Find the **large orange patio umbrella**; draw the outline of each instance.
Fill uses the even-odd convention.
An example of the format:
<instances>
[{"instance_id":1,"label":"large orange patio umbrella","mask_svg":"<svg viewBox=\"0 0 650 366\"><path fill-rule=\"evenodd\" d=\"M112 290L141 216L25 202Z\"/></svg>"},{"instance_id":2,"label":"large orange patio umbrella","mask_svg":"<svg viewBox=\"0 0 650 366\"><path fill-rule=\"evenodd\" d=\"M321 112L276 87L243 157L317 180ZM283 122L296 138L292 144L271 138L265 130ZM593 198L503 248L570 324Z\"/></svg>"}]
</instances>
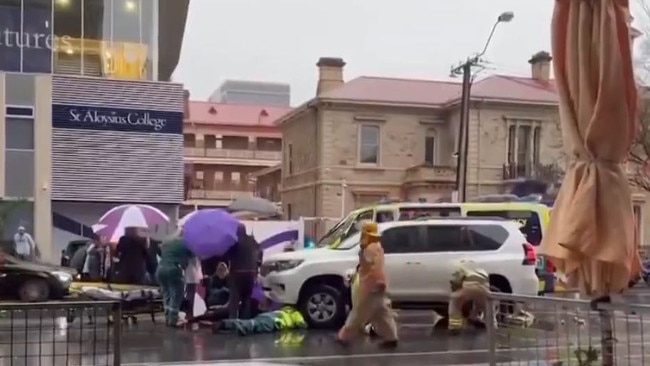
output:
<instances>
[{"instance_id":1,"label":"large orange patio umbrella","mask_svg":"<svg viewBox=\"0 0 650 366\"><path fill-rule=\"evenodd\" d=\"M621 292L626 289L638 255L635 244L634 221L630 186L623 166L637 129L637 93L632 65L628 0L556 0L552 24L552 37L553 63L560 105L561 126L564 146L570 161L554 207L548 233L542 242L541 253L549 258L583 294L595 298Z\"/></svg>"}]
</instances>

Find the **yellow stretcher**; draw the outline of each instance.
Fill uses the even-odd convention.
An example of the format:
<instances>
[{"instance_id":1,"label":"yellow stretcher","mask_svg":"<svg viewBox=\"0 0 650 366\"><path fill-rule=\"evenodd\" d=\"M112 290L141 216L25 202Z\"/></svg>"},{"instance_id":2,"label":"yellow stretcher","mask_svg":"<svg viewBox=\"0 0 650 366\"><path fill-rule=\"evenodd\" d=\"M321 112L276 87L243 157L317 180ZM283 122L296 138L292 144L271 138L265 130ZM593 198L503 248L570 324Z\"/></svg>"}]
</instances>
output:
<instances>
[{"instance_id":1,"label":"yellow stretcher","mask_svg":"<svg viewBox=\"0 0 650 366\"><path fill-rule=\"evenodd\" d=\"M115 291L131 291L136 290L151 289L155 287L149 286L139 285L123 284L103 282L90 282L74 281L70 286L69 290L71 294L76 295L82 294L82 287L95 287L97 288Z\"/></svg>"}]
</instances>

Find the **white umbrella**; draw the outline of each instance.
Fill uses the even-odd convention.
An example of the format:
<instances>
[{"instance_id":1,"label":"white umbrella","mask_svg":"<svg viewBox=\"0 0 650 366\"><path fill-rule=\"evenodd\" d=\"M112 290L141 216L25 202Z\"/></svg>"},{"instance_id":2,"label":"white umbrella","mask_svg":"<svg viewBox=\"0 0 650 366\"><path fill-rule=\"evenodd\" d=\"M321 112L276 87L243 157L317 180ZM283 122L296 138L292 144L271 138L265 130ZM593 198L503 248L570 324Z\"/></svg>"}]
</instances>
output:
<instances>
[{"instance_id":1,"label":"white umbrella","mask_svg":"<svg viewBox=\"0 0 650 366\"><path fill-rule=\"evenodd\" d=\"M158 225L167 224L169 221L169 217L157 208L147 205L142 205L134 204L132 205L120 205L108 211L102 216L97 224L93 225L93 229L95 233L104 236L108 238L109 242L116 242L124 233L126 228L142 228L147 229Z\"/></svg>"}]
</instances>

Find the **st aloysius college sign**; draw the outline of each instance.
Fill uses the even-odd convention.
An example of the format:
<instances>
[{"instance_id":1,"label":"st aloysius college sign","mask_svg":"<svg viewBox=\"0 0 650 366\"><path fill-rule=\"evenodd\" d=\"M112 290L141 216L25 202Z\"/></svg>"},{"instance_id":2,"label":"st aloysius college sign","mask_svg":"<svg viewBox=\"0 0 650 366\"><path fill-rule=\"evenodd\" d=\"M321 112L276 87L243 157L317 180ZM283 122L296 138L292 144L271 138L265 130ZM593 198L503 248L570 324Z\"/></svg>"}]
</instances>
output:
<instances>
[{"instance_id":1,"label":"st aloysius college sign","mask_svg":"<svg viewBox=\"0 0 650 366\"><path fill-rule=\"evenodd\" d=\"M182 128L183 112L156 111L127 109L117 108L85 106L63 105L54 104L53 107L53 128L59 128L115 131L154 133L182 134Z\"/></svg>"}]
</instances>

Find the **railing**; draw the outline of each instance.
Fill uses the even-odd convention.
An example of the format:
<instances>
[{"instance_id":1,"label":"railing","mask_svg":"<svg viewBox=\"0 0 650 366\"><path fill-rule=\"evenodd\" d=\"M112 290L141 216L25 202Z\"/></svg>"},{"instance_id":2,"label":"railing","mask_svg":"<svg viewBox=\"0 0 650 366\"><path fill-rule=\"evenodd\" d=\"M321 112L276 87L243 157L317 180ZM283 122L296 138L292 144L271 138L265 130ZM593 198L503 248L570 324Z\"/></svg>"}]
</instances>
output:
<instances>
[{"instance_id":1,"label":"railing","mask_svg":"<svg viewBox=\"0 0 650 366\"><path fill-rule=\"evenodd\" d=\"M121 310L119 302L97 301L83 302L16 303L0 303L0 365L121 365Z\"/></svg>"},{"instance_id":2,"label":"railing","mask_svg":"<svg viewBox=\"0 0 650 366\"><path fill-rule=\"evenodd\" d=\"M275 160L280 161L282 158L282 153L278 151L250 150L244 149L228 149L206 148L199 148L185 147L184 152L185 156L190 157L220 158L237 159Z\"/></svg>"},{"instance_id":3,"label":"railing","mask_svg":"<svg viewBox=\"0 0 650 366\"><path fill-rule=\"evenodd\" d=\"M560 181L563 175L563 170L558 164L534 164L530 163L518 164L503 164L503 180L534 179L551 182Z\"/></svg>"},{"instance_id":4,"label":"railing","mask_svg":"<svg viewBox=\"0 0 650 366\"><path fill-rule=\"evenodd\" d=\"M441 182L445 183L450 182L454 182L456 174L454 167L447 166L425 165L427 164L407 168L405 174L404 181L405 183L428 182Z\"/></svg>"},{"instance_id":5,"label":"railing","mask_svg":"<svg viewBox=\"0 0 650 366\"><path fill-rule=\"evenodd\" d=\"M484 319L496 319L486 322L487 334L486 357L488 365L514 364L537 365L643 365L650 364L650 352L644 348L650 341L644 334L644 328L650 319L650 306L621 303L601 302L593 303L589 301L577 299L575 293L569 292L551 297L517 296L506 294L492 294Z\"/></svg>"}]
</instances>

